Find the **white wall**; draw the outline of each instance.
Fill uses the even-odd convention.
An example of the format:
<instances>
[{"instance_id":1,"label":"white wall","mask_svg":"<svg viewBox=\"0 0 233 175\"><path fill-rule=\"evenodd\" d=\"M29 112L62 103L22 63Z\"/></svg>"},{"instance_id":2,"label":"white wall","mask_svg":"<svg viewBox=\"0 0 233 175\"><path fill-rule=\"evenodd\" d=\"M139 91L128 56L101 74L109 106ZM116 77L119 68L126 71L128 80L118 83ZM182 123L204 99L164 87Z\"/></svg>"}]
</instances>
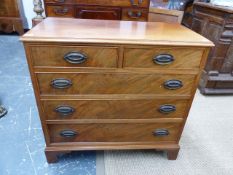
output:
<instances>
[{"instance_id":1,"label":"white wall","mask_svg":"<svg viewBox=\"0 0 233 175\"><path fill-rule=\"evenodd\" d=\"M36 14L33 10L34 5L33 4L33 0L20 0L21 8L20 7L21 14L25 20L24 23L24 28L26 29L30 29L32 26L32 20L36 15ZM42 0L42 4L43 2L43 0ZM43 7L44 9L44 6Z\"/></svg>"}]
</instances>

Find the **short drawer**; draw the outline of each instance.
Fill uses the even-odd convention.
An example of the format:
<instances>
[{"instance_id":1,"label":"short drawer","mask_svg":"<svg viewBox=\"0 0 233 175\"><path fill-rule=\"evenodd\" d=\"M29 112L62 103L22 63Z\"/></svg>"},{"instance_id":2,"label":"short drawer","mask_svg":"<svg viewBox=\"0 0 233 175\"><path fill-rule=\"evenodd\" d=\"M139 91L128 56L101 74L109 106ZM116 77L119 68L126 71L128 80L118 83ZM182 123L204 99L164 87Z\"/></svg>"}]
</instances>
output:
<instances>
[{"instance_id":1,"label":"short drawer","mask_svg":"<svg viewBox=\"0 0 233 175\"><path fill-rule=\"evenodd\" d=\"M135 21L147 21L148 15L148 11L147 9L133 8L124 8L122 11L122 20Z\"/></svg>"},{"instance_id":2,"label":"short drawer","mask_svg":"<svg viewBox=\"0 0 233 175\"><path fill-rule=\"evenodd\" d=\"M48 126L50 138L51 143L75 142L146 142L169 141L176 141L178 137L178 134L182 123L165 122L161 123L152 123L154 122L147 123L143 123L137 122L139 123L98 123L76 124L49 124Z\"/></svg>"},{"instance_id":3,"label":"short drawer","mask_svg":"<svg viewBox=\"0 0 233 175\"><path fill-rule=\"evenodd\" d=\"M105 99L97 100L81 100L42 100L41 102L43 107L43 111L45 112L46 119L51 120L56 120L79 119L129 119L162 118L181 118L185 117L185 113L187 109L188 100L180 100L158 99L152 99L154 100L148 99L149 100L143 99L134 99L130 100L118 99L113 100L113 99L109 100Z\"/></svg>"},{"instance_id":4,"label":"short drawer","mask_svg":"<svg viewBox=\"0 0 233 175\"><path fill-rule=\"evenodd\" d=\"M156 74L118 73L113 73L91 72L87 73L79 72L74 73L37 73L38 82L39 82L40 93L43 95L50 95L89 94L147 94L170 95L190 95L192 89L194 85L195 75L160 75Z\"/></svg>"},{"instance_id":5,"label":"short drawer","mask_svg":"<svg viewBox=\"0 0 233 175\"><path fill-rule=\"evenodd\" d=\"M67 67L108 67L112 68L117 66L118 54L118 48L114 47L101 47L89 46L91 47L83 46L78 46L74 47L66 46L51 46L47 45L49 46L34 46L30 47L31 54L32 60L34 66L46 66Z\"/></svg>"},{"instance_id":6,"label":"short drawer","mask_svg":"<svg viewBox=\"0 0 233 175\"><path fill-rule=\"evenodd\" d=\"M146 68L181 68L186 69L199 68L203 54L203 49L187 48L126 48L124 51L124 60L123 67L127 67Z\"/></svg>"},{"instance_id":7,"label":"short drawer","mask_svg":"<svg viewBox=\"0 0 233 175\"><path fill-rule=\"evenodd\" d=\"M73 6L65 5L66 6L62 5L64 6L54 5L47 5L46 8L46 12L47 16L52 17L75 17L74 12L75 14L74 8Z\"/></svg>"}]
</instances>

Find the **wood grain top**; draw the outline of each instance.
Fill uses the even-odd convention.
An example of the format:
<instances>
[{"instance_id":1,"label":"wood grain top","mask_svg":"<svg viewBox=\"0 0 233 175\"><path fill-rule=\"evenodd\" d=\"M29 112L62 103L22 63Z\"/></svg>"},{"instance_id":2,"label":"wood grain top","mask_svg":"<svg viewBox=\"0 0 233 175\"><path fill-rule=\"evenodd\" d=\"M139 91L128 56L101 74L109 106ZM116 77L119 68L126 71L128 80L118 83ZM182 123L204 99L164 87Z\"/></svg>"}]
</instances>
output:
<instances>
[{"instance_id":1,"label":"wood grain top","mask_svg":"<svg viewBox=\"0 0 233 175\"><path fill-rule=\"evenodd\" d=\"M21 37L21 41L34 42L67 42L72 43L76 42L81 43L97 43L120 44L138 44L155 45L198 46L213 46L212 42L198 34L178 24L174 24L153 22L144 22L122 21L99 20L95 20L64 18L55 18L49 17Z\"/></svg>"}]
</instances>

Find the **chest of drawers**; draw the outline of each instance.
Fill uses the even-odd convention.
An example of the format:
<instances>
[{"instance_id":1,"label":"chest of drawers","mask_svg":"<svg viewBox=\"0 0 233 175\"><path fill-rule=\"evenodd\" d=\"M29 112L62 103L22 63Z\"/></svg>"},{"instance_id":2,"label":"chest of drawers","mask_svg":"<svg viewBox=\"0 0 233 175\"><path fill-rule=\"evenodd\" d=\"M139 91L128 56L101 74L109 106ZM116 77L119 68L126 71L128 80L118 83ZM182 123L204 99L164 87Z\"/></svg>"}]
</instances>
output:
<instances>
[{"instance_id":1,"label":"chest of drawers","mask_svg":"<svg viewBox=\"0 0 233 175\"><path fill-rule=\"evenodd\" d=\"M200 72L204 65L209 49L213 44L205 38L178 24L153 23L118 21L108 21L56 18L48 18L20 38L24 43L36 98L46 142L46 147L45 151L48 162L56 162L58 153L79 150L133 149L156 149L168 151L168 159L176 159L179 149L179 141L193 98L199 78Z\"/></svg>"},{"instance_id":2,"label":"chest of drawers","mask_svg":"<svg viewBox=\"0 0 233 175\"><path fill-rule=\"evenodd\" d=\"M46 15L50 17L67 17L87 19L98 19L115 20L146 21L148 16L148 12L150 1L148 0L100 0L102 1L94 0L44 0Z\"/></svg>"}]
</instances>

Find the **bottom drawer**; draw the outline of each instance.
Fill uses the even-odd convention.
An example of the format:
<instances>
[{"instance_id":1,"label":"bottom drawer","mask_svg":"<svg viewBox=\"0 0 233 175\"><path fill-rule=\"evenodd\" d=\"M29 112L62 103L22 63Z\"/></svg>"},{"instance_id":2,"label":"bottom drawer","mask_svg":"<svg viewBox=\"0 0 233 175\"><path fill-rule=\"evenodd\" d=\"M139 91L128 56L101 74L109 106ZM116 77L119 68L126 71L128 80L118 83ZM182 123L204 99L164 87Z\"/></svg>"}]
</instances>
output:
<instances>
[{"instance_id":1,"label":"bottom drawer","mask_svg":"<svg viewBox=\"0 0 233 175\"><path fill-rule=\"evenodd\" d=\"M70 124L49 124L48 126L50 135L50 139L51 143L68 142L141 142L172 141L176 141L178 137L179 130L181 126L181 122L160 122L152 123L154 122L143 123L137 122L139 123L92 123Z\"/></svg>"}]
</instances>

